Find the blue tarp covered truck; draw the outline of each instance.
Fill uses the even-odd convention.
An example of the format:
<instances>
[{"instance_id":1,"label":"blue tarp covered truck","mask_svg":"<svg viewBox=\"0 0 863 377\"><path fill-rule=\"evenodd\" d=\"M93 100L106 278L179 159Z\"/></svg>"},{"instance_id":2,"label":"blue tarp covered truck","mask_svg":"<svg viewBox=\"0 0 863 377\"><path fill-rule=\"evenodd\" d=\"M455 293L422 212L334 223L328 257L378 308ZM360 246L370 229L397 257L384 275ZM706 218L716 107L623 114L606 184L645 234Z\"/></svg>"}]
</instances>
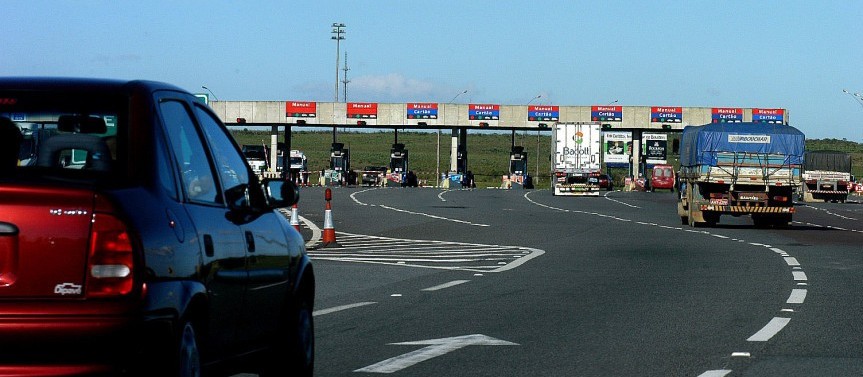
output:
<instances>
[{"instance_id":1,"label":"blue tarp covered truck","mask_svg":"<svg viewBox=\"0 0 863 377\"><path fill-rule=\"evenodd\" d=\"M750 216L757 227L771 226L786 226L791 222L794 211L792 195L800 184L804 158L805 135L797 129L787 125L758 123L715 123L701 126L688 126L684 128L680 146L681 167L678 176L678 211L682 224L691 226L712 225L718 223L721 215Z\"/></svg>"}]
</instances>

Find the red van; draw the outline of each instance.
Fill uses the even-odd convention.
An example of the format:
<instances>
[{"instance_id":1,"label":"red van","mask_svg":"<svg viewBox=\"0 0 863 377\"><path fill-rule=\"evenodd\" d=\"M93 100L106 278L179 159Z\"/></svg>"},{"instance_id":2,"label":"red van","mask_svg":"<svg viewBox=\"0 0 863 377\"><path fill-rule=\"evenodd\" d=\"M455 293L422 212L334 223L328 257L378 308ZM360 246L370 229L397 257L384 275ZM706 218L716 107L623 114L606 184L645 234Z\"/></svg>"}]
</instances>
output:
<instances>
[{"instance_id":1,"label":"red van","mask_svg":"<svg viewBox=\"0 0 863 377\"><path fill-rule=\"evenodd\" d=\"M656 165L653 167L650 185L652 190L663 189L674 190L675 174L671 165Z\"/></svg>"}]
</instances>

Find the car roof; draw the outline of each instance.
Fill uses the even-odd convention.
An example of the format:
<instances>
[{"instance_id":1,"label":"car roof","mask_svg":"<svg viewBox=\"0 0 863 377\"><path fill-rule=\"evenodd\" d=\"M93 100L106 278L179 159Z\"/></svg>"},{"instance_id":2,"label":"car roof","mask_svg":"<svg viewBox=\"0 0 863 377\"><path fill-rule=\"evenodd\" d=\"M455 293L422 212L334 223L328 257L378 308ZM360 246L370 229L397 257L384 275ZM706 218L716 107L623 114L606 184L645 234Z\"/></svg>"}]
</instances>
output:
<instances>
[{"instance_id":1,"label":"car roof","mask_svg":"<svg viewBox=\"0 0 863 377\"><path fill-rule=\"evenodd\" d=\"M0 77L0 89L48 90L67 91L73 92L78 91L123 92L134 90L143 90L152 92L158 90L168 90L186 92L187 91L170 84L155 81L141 80L127 80L92 78L50 77Z\"/></svg>"}]
</instances>

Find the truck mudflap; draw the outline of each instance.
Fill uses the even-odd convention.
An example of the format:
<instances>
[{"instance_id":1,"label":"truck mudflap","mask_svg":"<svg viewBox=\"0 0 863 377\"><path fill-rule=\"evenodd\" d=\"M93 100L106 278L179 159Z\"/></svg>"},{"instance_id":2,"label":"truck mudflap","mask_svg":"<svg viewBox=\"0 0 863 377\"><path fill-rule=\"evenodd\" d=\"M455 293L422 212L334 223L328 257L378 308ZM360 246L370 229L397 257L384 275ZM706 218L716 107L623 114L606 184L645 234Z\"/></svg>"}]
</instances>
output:
<instances>
[{"instance_id":1,"label":"truck mudflap","mask_svg":"<svg viewBox=\"0 0 863 377\"><path fill-rule=\"evenodd\" d=\"M700 211L732 213L784 213L791 214L795 213L795 207L767 207L745 206L734 206L712 205L708 204L706 205L700 205Z\"/></svg>"}]
</instances>

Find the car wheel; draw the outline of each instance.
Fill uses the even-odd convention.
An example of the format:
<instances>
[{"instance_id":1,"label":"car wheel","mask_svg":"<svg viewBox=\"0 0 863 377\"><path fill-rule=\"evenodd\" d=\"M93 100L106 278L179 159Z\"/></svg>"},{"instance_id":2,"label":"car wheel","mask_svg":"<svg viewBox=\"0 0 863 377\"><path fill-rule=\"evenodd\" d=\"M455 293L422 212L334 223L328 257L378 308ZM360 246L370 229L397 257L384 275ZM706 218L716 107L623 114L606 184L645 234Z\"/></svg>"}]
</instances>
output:
<instances>
[{"instance_id":1,"label":"car wheel","mask_svg":"<svg viewBox=\"0 0 863 377\"><path fill-rule=\"evenodd\" d=\"M291 354L294 364L300 368L300 376L307 376L311 377L313 375L314 357L314 331L313 314L310 304L304 300L296 314L294 325L295 327Z\"/></svg>"},{"instance_id":2,"label":"car wheel","mask_svg":"<svg viewBox=\"0 0 863 377\"><path fill-rule=\"evenodd\" d=\"M313 377L314 361L314 326L311 305L307 300L303 299L287 316L285 328L270 351L266 355L266 359L263 364L265 368L259 372L259 377L292 376Z\"/></svg>"},{"instance_id":3,"label":"car wheel","mask_svg":"<svg viewBox=\"0 0 863 377\"><path fill-rule=\"evenodd\" d=\"M185 322L179 340L177 359L177 377L201 377L201 364L199 351L196 334L193 326L191 322Z\"/></svg>"}]
</instances>

